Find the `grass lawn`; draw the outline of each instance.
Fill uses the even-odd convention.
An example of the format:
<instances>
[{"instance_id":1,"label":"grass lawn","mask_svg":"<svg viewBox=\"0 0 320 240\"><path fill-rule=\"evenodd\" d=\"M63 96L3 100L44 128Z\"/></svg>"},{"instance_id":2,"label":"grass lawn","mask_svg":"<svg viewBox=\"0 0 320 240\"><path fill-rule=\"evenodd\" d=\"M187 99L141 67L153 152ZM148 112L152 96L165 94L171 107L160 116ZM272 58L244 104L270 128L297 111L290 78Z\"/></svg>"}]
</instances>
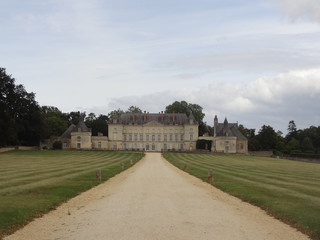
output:
<instances>
[{"instance_id":1,"label":"grass lawn","mask_svg":"<svg viewBox=\"0 0 320 240\"><path fill-rule=\"evenodd\" d=\"M102 182L128 168L141 159L145 155L142 153L134 153L83 151L10 151L12 152L0 153L0 239L6 234L14 231L18 228L34 218L43 214L54 208L63 202L100 183L96 178L96 170L101 169L101 182Z\"/></svg>"},{"instance_id":2,"label":"grass lawn","mask_svg":"<svg viewBox=\"0 0 320 240\"><path fill-rule=\"evenodd\" d=\"M188 154L178 153L165 153L164 156L169 162L191 174L205 181L208 181L208 171L212 170L214 177L213 185L218 188L248 202L260 207L275 217L295 227L305 233L314 239L320 239L320 164L301 162L271 158L231 155Z\"/></svg>"}]
</instances>

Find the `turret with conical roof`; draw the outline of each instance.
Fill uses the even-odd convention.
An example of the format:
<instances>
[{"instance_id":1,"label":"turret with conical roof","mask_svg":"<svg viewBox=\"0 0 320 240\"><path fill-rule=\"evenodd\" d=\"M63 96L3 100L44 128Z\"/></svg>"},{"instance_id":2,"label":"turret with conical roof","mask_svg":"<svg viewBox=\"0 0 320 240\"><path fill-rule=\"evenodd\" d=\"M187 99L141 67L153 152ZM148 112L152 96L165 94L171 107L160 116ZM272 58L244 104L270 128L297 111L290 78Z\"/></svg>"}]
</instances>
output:
<instances>
[{"instance_id":1,"label":"turret with conical roof","mask_svg":"<svg viewBox=\"0 0 320 240\"><path fill-rule=\"evenodd\" d=\"M214 121L214 137L216 137L218 122L217 114L216 116L215 114Z\"/></svg>"}]
</instances>

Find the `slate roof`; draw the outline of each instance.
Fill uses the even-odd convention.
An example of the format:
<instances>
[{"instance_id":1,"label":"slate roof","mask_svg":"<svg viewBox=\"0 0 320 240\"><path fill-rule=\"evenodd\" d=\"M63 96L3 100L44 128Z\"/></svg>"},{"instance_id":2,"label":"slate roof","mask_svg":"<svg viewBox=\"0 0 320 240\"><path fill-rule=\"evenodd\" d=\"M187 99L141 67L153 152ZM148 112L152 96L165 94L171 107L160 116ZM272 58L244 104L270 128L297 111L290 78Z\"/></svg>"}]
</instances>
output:
<instances>
[{"instance_id":1,"label":"slate roof","mask_svg":"<svg viewBox=\"0 0 320 240\"><path fill-rule=\"evenodd\" d=\"M130 125L128 124L141 125L146 124L146 123L154 121L160 124L171 125L175 125L173 124L179 125L190 124L190 120L192 120L193 124L197 124L192 114L188 117L185 113L123 113L117 120L117 124Z\"/></svg>"},{"instance_id":2,"label":"slate roof","mask_svg":"<svg viewBox=\"0 0 320 240\"><path fill-rule=\"evenodd\" d=\"M62 138L71 138L71 133L74 129L76 126L77 125L71 124L67 130L59 137Z\"/></svg>"},{"instance_id":3,"label":"slate roof","mask_svg":"<svg viewBox=\"0 0 320 240\"><path fill-rule=\"evenodd\" d=\"M236 123L228 123L227 119L225 119L224 123L218 123L217 126L217 131L216 136L230 136L237 137L238 140L247 140L245 136L240 132L238 128L238 124Z\"/></svg>"},{"instance_id":4,"label":"slate roof","mask_svg":"<svg viewBox=\"0 0 320 240\"><path fill-rule=\"evenodd\" d=\"M86 126L83 120L80 120L76 126L72 131L73 132L91 132L91 129Z\"/></svg>"},{"instance_id":5,"label":"slate roof","mask_svg":"<svg viewBox=\"0 0 320 240\"><path fill-rule=\"evenodd\" d=\"M78 124L77 125L71 124L67 130L59 137L62 138L71 138L71 133L74 132L79 132L80 129L80 132L91 132L91 129L87 127L83 121L84 120L80 120Z\"/></svg>"}]
</instances>

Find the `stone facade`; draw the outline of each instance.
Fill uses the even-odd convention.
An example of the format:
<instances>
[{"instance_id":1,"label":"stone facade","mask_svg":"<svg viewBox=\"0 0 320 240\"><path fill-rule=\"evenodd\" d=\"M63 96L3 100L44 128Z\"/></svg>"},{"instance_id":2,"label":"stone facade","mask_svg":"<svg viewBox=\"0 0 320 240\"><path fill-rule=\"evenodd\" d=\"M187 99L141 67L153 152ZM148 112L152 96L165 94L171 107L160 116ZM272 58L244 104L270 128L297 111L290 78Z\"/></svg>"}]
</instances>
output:
<instances>
[{"instance_id":1,"label":"stone facade","mask_svg":"<svg viewBox=\"0 0 320 240\"><path fill-rule=\"evenodd\" d=\"M92 134L91 129L87 127L83 121L82 119L77 125L73 125L73 124L61 135L58 140L62 142L63 149L72 149L87 150L96 149L107 150L108 148L108 138L109 137L100 135L101 136L92 136Z\"/></svg>"},{"instance_id":2,"label":"stone facade","mask_svg":"<svg viewBox=\"0 0 320 240\"><path fill-rule=\"evenodd\" d=\"M203 136L198 138L201 139L208 140L212 141L212 145L211 152L230 153L235 153L248 154L248 141L239 130L238 128L238 124L236 123L228 123L227 119L225 119L224 123L219 123L218 120L217 116L215 116L214 121L214 136Z\"/></svg>"},{"instance_id":3,"label":"stone facade","mask_svg":"<svg viewBox=\"0 0 320 240\"><path fill-rule=\"evenodd\" d=\"M113 119L113 123L108 125L109 139L109 149L118 150L128 150L151 151L172 151L176 150L191 151L195 150L198 137L198 124L192 115L188 117L186 114L174 113L167 114L162 112L157 114L154 113L150 114L145 112L143 113L126 113L115 119Z\"/></svg>"},{"instance_id":4,"label":"stone facade","mask_svg":"<svg viewBox=\"0 0 320 240\"><path fill-rule=\"evenodd\" d=\"M63 145L63 149L98 150L145 151L192 151L196 150L196 141L200 139L212 140L212 152L233 153L239 153L248 154L248 141L239 131L237 123L228 123L227 118L223 123L219 123L216 115L214 119L214 136L210 136L198 137L198 124L195 120L192 114L189 116L179 113L145 113L126 113L114 119L112 123L109 123L108 128L109 137L100 134L97 136L92 136L91 129L87 127L82 120L76 125L71 125L57 140L61 141Z\"/></svg>"},{"instance_id":5,"label":"stone facade","mask_svg":"<svg viewBox=\"0 0 320 240\"><path fill-rule=\"evenodd\" d=\"M248 152L248 142L247 140L239 130L238 128L238 124L236 123L228 123L227 118L225 118L224 123L218 123L218 119L215 115L214 122L214 136L213 140L212 149L213 152L236 153L240 153L247 154Z\"/></svg>"}]
</instances>

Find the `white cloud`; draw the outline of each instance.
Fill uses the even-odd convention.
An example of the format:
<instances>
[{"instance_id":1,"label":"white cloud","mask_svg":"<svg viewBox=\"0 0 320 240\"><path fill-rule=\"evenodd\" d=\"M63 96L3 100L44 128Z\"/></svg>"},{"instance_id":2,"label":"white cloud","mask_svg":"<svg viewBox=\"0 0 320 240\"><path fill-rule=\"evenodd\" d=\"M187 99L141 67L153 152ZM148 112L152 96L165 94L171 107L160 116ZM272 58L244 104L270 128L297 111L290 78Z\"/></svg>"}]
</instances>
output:
<instances>
[{"instance_id":1,"label":"white cloud","mask_svg":"<svg viewBox=\"0 0 320 240\"><path fill-rule=\"evenodd\" d=\"M219 81L214 82L208 86L195 89L182 89L177 92L172 90L158 93L139 96L113 98L108 107L109 111L119 108L126 110L129 106L134 105L141 107L150 112L158 112L164 109L168 105L175 101L185 100L188 102L198 104L203 107L206 114L205 121L212 126L212 117L216 114L222 118L226 117L234 122L238 120L247 127L259 129L264 124L271 125L276 129L285 132L287 124L290 120L295 120L299 128L303 128L318 124L320 119L319 114L320 108L318 104L320 101L320 68L287 72L274 76L262 77L248 83L219 82Z\"/></svg>"},{"instance_id":2,"label":"white cloud","mask_svg":"<svg viewBox=\"0 0 320 240\"><path fill-rule=\"evenodd\" d=\"M296 20L300 18L308 19L308 20L320 22L320 1L318 0L277 0L280 4L282 6L283 10L292 20Z\"/></svg>"}]
</instances>

